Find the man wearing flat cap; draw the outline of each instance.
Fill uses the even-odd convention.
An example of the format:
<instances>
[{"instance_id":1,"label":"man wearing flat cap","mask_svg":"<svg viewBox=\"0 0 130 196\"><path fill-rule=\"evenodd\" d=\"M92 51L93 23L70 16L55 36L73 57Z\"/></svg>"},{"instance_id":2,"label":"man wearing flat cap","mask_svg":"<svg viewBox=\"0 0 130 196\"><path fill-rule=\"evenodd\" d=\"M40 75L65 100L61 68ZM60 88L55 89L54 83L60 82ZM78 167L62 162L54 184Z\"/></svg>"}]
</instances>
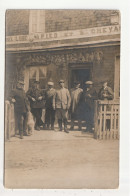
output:
<instances>
[{"instance_id":1,"label":"man wearing flat cap","mask_svg":"<svg viewBox=\"0 0 130 196\"><path fill-rule=\"evenodd\" d=\"M27 98L26 95L26 94L23 88L24 86L24 82L20 80L17 83L16 89L12 90L10 98L11 102L14 103L14 109L16 118L17 126L19 131L20 137L20 139L23 139L23 135L27 136L28 135L26 131L27 125L27 113L30 109L29 103Z\"/></svg>"},{"instance_id":2,"label":"man wearing flat cap","mask_svg":"<svg viewBox=\"0 0 130 196\"><path fill-rule=\"evenodd\" d=\"M47 127L45 128L49 129L51 124L51 130L54 130L55 112L55 110L53 108L53 98L55 94L56 91L55 90L53 87L54 85L54 83L50 81L49 83L48 81L48 88L45 93L45 102L46 100L45 105L45 109L46 107L45 114L45 123Z\"/></svg>"},{"instance_id":3,"label":"man wearing flat cap","mask_svg":"<svg viewBox=\"0 0 130 196\"><path fill-rule=\"evenodd\" d=\"M39 131L40 131L40 126L43 126L44 128L44 124L41 118L42 116L42 110L45 106L45 94L42 89L39 88L39 83L41 82L37 81L34 81L33 87L28 90L27 95L30 102L31 110L32 113L34 117L36 122L35 123L35 129Z\"/></svg>"},{"instance_id":4,"label":"man wearing flat cap","mask_svg":"<svg viewBox=\"0 0 130 196\"><path fill-rule=\"evenodd\" d=\"M64 124L64 130L66 133L70 133L69 132L67 129L67 125L68 111L70 107L71 100L70 95L68 89L64 87L64 80L60 80L59 83L60 89L56 90L56 92L53 98L53 109L57 110L56 111L56 113L58 120L59 128L61 132L62 130L62 121Z\"/></svg>"},{"instance_id":5,"label":"man wearing flat cap","mask_svg":"<svg viewBox=\"0 0 130 196\"><path fill-rule=\"evenodd\" d=\"M94 100L98 99L97 98L97 94L95 88L93 86L93 82L91 81L86 81L85 84L85 88L83 94L83 104L84 116L86 123L86 131L93 132L94 126Z\"/></svg>"},{"instance_id":6,"label":"man wearing flat cap","mask_svg":"<svg viewBox=\"0 0 130 196\"><path fill-rule=\"evenodd\" d=\"M71 125L70 130L73 130L74 128L74 121L77 120L78 120L78 125L80 131L82 127L81 123L80 116L79 108L81 103L80 103L82 92L83 94L83 89L80 88L80 82L76 81L74 83L74 89L73 87L70 91L71 99L70 114L71 112Z\"/></svg>"}]
</instances>

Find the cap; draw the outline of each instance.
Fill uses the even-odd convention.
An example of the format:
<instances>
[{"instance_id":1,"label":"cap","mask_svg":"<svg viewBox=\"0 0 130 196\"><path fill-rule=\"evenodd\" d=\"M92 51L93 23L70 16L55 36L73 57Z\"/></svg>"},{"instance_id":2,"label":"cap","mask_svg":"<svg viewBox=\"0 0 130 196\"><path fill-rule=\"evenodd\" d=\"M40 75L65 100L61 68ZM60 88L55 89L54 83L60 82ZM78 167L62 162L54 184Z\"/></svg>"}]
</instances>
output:
<instances>
[{"instance_id":1,"label":"cap","mask_svg":"<svg viewBox=\"0 0 130 196\"><path fill-rule=\"evenodd\" d=\"M91 81L86 81L85 84L88 85L92 85L94 83Z\"/></svg>"},{"instance_id":2,"label":"cap","mask_svg":"<svg viewBox=\"0 0 130 196\"><path fill-rule=\"evenodd\" d=\"M23 84L24 85L25 84L24 81L19 80L18 82L19 84Z\"/></svg>"},{"instance_id":3,"label":"cap","mask_svg":"<svg viewBox=\"0 0 130 196\"><path fill-rule=\"evenodd\" d=\"M53 86L55 84L52 82L48 82L49 87L50 86Z\"/></svg>"},{"instance_id":4,"label":"cap","mask_svg":"<svg viewBox=\"0 0 130 196\"><path fill-rule=\"evenodd\" d=\"M59 83L64 83L64 80L60 80Z\"/></svg>"}]
</instances>

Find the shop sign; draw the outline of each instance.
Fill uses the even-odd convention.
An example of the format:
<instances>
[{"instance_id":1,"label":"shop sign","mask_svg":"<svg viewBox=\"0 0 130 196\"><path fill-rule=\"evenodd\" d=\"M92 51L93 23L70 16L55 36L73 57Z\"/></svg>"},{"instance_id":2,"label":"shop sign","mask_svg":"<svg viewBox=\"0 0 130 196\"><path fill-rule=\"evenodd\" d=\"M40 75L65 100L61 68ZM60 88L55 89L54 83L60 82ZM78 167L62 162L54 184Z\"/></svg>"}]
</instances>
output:
<instances>
[{"instance_id":1,"label":"shop sign","mask_svg":"<svg viewBox=\"0 0 130 196\"><path fill-rule=\"evenodd\" d=\"M77 30L67 31L54 32L44 33L38 33L27 35L9 36L6 37L6 44L10 44L25 43L40 42L58 40L72 39L77 38L85 38L89 37L104 36L111 35L120 34L120 26L118 25L110 25L112 26L107 26L91 28Z\"/></svg>"}]
</instances>

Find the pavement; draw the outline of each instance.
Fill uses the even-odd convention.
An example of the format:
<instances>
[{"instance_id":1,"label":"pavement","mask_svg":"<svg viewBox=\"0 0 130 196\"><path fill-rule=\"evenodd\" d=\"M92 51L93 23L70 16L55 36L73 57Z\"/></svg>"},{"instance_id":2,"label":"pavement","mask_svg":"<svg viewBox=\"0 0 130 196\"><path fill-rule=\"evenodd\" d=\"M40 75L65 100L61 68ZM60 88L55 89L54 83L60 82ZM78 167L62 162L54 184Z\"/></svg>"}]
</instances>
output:
<instances>
[{"instance_id":1,"label":"pavement","mask_svg":"<svg viewBox=\"0 0 130 196\"><path fill-rule=\"evenodd\" d=\"M57 131L45 130L40 131L34 131L32 136L24 136L24 139L19 139L19 136L13 137L8 141L5 142L5 187L8 188L44 189L108 189L118 188L119 182L119 140L97 140L93 138L93 134L89 133L85 133L80 131L70 131L70 133L61 132Z\"/></svg>"}]
</instances>

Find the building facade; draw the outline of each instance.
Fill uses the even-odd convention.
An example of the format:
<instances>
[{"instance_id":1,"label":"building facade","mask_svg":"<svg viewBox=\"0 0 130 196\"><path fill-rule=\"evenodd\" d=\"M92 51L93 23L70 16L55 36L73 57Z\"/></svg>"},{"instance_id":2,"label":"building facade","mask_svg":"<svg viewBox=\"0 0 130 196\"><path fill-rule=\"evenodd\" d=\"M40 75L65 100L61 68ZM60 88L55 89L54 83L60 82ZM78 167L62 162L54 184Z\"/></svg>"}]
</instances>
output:
<instances>
[{"instance_id":1,"label":"building facade","mask_svg":"<svg viewBox=\"0 0 130 196\"><path fill-rule=\"evenodd\" d=\"M6 15L6 93L7 97L9 90L16 87L16 82L20 79L25 82L25 92L31 86L34 80L39 80L42 89L45 89L48 81L53 80L56 88L58 87L58 81L64 78L66 87L70 89L73 85L74 80L79 80L81 84L81 87L84 87L84 82L88 80L92 80L98 92L104 81L108 81L109 86L114 90L114 99L119 99L120 90L120 13L115 10L7 10Z\"/></svg>"}]
</instances>

